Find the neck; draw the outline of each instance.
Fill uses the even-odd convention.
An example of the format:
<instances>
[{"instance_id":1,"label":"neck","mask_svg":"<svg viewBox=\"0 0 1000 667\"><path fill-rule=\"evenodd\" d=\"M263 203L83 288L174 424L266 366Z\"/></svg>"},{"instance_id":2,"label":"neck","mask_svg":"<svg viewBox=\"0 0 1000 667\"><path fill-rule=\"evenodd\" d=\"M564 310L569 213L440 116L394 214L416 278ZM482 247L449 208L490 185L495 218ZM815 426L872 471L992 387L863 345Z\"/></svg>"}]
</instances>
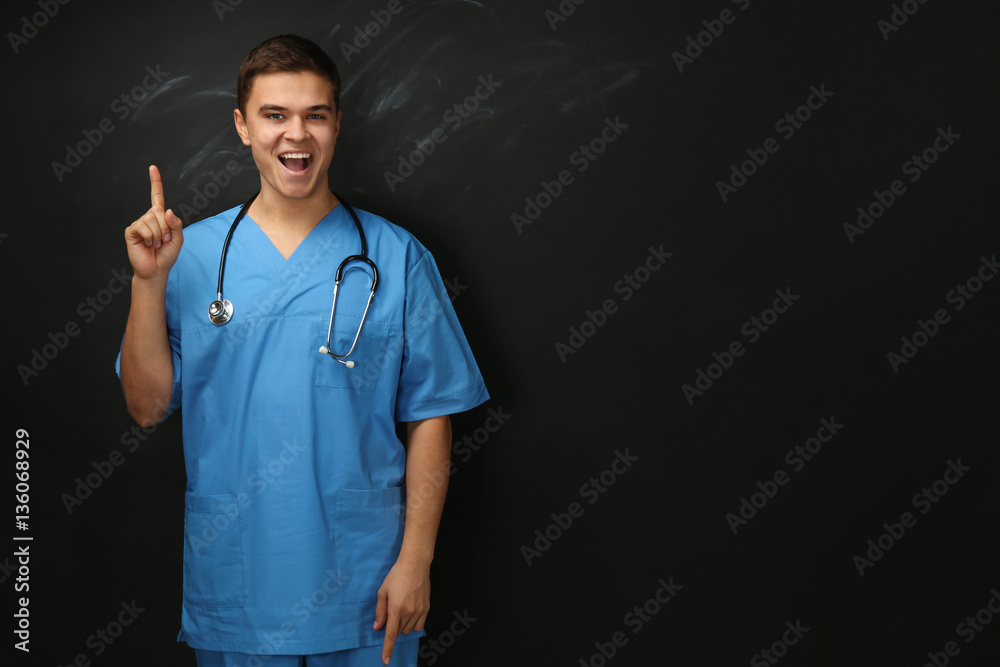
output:
<instances>
[{"instance_id":1,"label":"neck","mask_svg":"<svg viewBox=\"0 0 1000 667\"><path fill-rule=\"evenodd\" d=\"M289 199L281 196L263 182L261 192L254 201L248 214L259 224L273 228L282 228L288 231L311 229L331 211L339 202L329 189L325 188L304 199Z\"/></svg>"}]
</instances>

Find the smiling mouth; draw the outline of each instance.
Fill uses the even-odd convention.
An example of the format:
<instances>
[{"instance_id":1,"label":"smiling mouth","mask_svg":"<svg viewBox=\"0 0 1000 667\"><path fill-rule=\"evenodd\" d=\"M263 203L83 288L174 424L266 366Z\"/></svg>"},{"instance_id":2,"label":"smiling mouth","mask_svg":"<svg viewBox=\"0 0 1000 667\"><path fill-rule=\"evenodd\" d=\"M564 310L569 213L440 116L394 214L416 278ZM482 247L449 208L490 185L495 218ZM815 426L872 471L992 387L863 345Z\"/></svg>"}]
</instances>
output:
<instances>
[{"instance_id":1,"label":"smiling mouth","mask_svg":"<svg viewBox=\"0 0 1000 667\"><path fill-rule=\"evenodd\" d=\"M287 152L279 155L279 159L283 165L289 170L293 172L303 172L308 169L312 162L313 158L310 153L302 152Z\"/></svg>"}]
</instances>

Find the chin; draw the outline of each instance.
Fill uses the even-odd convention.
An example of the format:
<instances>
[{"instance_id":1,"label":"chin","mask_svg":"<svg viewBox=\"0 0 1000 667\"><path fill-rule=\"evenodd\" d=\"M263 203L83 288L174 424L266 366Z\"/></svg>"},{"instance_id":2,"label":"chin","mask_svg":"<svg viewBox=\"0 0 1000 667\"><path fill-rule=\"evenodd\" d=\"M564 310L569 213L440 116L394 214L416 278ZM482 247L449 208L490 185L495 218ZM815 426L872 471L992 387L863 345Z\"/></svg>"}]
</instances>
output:
<instances>
[{"instance_id":1,"label":"chin","mask_svg":"<svg viewBox=\"0 0 1000 667\"><path fill-rule=\"evenodd\" d=\"M299 200L306 199L315 194L321 190L318 184L292 184L279 182L280 187L274 188L279 194L288 199Z\"/></svg>"}]
</instances>

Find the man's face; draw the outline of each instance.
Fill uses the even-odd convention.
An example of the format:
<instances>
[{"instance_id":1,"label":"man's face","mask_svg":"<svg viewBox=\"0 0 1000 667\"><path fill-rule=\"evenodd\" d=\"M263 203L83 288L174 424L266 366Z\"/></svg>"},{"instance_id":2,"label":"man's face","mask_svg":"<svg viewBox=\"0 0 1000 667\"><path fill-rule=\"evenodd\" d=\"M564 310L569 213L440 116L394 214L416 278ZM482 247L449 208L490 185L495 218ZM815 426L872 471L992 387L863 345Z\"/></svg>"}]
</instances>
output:
<instances>
[{"instance_id":1,"label":"man's face","mask_svg":"<svg viewBox=\"0 0 1000 667\"><path fill-rule=\"evenodd\" d=\"M237 130L244 144L251 147L254 159L264 182L280 196L290 199L305 199L314 195L325 196L329 189L327 176L340 126L340 111L334 108L332 83L314 72L279 72L260 75L254 79L246 106L246 118L238 108L234 115Z\"/></svg>"}]
</instances>

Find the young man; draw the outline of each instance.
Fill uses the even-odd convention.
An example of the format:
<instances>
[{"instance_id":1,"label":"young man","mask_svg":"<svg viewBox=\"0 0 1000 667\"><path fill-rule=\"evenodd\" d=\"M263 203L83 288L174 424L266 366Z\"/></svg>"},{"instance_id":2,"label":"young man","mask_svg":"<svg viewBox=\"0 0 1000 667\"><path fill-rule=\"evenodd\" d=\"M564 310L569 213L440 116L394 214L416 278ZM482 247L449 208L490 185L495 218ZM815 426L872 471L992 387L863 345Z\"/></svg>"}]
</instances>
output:
<instances>
[{"instance_id":1,"label":"young man","mask_svg":"<svg viewBox=\"0 0 1000 667\"><path fill-rule=\"evenodd\" d=\"M167 208L159 171L150 166L151 208L125 230L128 253L134 272L131 307L117 367L130 414L142 425L155 424L181 406L186 472L183 607L179 638L195 648L199 665L325 666L375 664L414 665L429 605L429 570L448 481L451 441L450 414L483 404L489 397L431 254L408 232L371 213L357 211L360 232L346 205L331 192L326 179L340 128L339 77L333 62L315 43L292 34L267 40L249 53L240 68L235 126L260 171L260 189L228 240L221 298L232 302L231 319L209 317L208 306L217 297L222 251L239 206L188 228ZM375 264L356 258L344 267L343 282L333 291L341 259L362 253ZM406 448L396 435L395 422L406 422ZM336 309L331 330L329 309L336 293Z\"/></svg>"}]
</instances>

